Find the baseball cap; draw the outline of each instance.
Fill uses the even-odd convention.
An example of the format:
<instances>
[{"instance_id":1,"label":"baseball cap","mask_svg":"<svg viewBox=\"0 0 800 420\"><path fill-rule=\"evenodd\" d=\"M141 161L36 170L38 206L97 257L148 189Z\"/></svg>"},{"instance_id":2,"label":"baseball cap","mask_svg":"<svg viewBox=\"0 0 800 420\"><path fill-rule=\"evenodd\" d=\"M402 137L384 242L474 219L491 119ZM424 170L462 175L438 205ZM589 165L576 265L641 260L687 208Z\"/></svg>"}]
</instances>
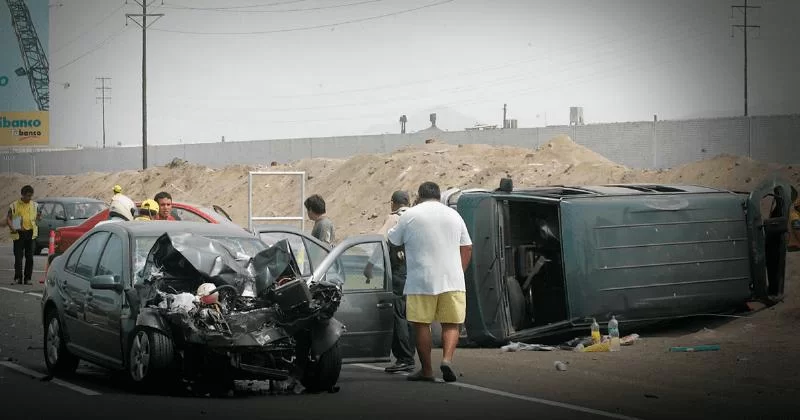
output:
<instances>
[{"instance_id":1,"label":"baseball cap","mask_svg":"<svg viewBox=\"0 0 800 420\"><path fill-rule=\"evenodd\" d=\"M408 193L404 191L400 190L398 190L393 193L391 197L391 201L398 204L408 204L410 203L410 199Z\"/></svg>"}]
</instances>

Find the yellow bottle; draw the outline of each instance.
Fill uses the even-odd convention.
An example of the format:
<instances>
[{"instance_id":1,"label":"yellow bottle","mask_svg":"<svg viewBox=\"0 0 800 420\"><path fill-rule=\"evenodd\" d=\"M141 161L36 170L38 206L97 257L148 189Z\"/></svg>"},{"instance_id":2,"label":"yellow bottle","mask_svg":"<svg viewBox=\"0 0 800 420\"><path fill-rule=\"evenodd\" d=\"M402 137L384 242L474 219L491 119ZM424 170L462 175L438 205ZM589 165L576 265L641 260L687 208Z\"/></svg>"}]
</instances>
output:
<instances>
[{"instance_id":1,"label":"yellow bottle","mask_svg":"<svg viewBox=\"0 0 800 420\"><path fill-rule=\"evenodd\" d=\"M601 342L600 329L599 325L596 320L593 317L593 321L591 325L591 336L593 344L597 344Z\"/></svg>"}]
</instances>

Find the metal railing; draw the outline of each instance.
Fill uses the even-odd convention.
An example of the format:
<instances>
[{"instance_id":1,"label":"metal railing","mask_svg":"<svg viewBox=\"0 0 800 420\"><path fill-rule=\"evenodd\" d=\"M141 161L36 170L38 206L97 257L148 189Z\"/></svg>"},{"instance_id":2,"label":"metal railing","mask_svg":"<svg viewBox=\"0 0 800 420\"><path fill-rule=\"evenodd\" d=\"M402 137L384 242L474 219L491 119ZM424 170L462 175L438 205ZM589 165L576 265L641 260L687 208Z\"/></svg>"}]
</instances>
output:
<instances>
[{"instance_id":1,"label":"metal railing","mask_svg":"<svg viewBox=\"0 0 800 420\"><path fill-rule=\"evenodd\" d=\"M250 171L248 175L248 228L253 233L253 221L268 221L272 220L291 221L300 221L301 226L301 230L305 231L305 209L303 203L305 196L305 186L306 174L304 171L296 172L266 171L262 172L258 171ZM300 216L253 216L253 175L261 175L300 176L301 180L300 185L301 185L299 198L300 210Z\"/></svg>"}]
</instances>

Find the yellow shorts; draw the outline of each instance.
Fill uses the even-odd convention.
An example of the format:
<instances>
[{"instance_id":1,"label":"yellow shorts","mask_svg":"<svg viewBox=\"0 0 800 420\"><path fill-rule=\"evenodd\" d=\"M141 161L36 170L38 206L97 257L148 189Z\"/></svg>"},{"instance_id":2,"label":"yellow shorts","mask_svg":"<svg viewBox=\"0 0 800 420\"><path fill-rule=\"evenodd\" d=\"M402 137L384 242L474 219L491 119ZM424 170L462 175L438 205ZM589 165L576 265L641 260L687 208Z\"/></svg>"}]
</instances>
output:
<instances>
[{"instance_id":1,"label":"yellow shorts","mask_svg":"<svg viewBox=\"0 0 800 420\"><path fill-rule=\"evenodd\" d=\"M407 320L411 322L424 323L430 323L434 321L445 323L461 324L465 322L466 308L466 301L465 292L461 291L452 291L436 295L408 295L406 306Z\"/></svg>"}]
</instances>

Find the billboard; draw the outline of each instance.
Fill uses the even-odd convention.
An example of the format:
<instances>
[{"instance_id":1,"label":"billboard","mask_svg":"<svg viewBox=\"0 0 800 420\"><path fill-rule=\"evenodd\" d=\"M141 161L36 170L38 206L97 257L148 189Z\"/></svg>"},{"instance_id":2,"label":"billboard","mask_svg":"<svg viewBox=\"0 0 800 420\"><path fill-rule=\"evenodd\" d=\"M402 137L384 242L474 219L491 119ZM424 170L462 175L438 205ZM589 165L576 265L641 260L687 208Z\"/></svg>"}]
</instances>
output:
<instances>
[{"instance_id":1,"label":"billboard","mask_svg":"<svg viewBox=\"0 0 800 420\"><path fill-rule=\"evenodd\" d=\"M5 0L0 3L0 147L14 147L47 146L49 142L49 62L47 52L49 33L49 0Z\"/></svg>"}]
</instances>

